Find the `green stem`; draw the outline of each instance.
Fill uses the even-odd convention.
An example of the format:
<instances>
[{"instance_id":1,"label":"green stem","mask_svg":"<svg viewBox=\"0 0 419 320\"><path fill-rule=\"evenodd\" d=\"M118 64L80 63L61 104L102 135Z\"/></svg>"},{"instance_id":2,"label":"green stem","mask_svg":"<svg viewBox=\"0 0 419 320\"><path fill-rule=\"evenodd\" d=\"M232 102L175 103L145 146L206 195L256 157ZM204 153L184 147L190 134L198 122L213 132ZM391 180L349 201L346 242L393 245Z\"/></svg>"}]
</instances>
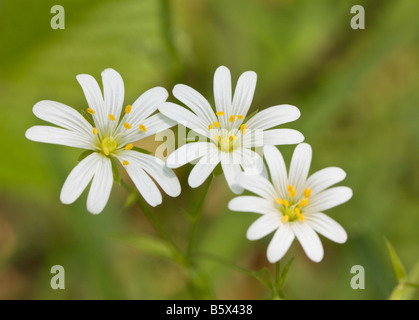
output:
<instances>
[{"instance_id":1,"label":"green stem","mask_svg":"<svg viewBox=\"0 0 419 320\"><path fill-rule=\"evenodd\" d=\"M157 217L154 213L148 206L141 197L137 196L136 198L136 202L155 229L164 240L171 246L175 253L177 253L178 257L183 257L183 254L179 248L175 243ZM130 192L133 192L133 188L128 185L125 181L121 180L121 185Z\"/></svg>"},{"instance_id":2,"label":"green stem","mask_svg":"<svg viewBox=\"0 0 419 320\"><path fill-rule=\"evenodd\" d=\"M196 233L198 225L199 222L202 216L203 207L205 202L206 197L210 188L213 179L213 175L211 174L203 192L203 194L192 217L192 224L189 233L187 252L187 257L190 257L195 241Z\"/></svg>"}]
</instances>

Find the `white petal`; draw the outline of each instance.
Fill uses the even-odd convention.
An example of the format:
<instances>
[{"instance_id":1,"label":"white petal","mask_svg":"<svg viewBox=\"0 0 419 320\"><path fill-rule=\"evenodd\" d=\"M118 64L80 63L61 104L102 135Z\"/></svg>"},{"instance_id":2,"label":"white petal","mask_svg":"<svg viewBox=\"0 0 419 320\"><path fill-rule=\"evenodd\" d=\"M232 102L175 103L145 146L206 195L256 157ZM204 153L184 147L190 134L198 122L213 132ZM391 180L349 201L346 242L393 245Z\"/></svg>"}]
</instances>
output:
<instances>
[{"instance_id":1,"label":"white petal","mask_svg":"<svg viewBox=\"0 0 419 320\"><path fill-rule=\"evenodd\" d=\"M220 161L220 158L217 150L213 152L210 152L210 154L201 158L197 164L192 169L188 178L188 182L191 188L195 188L200 186L209 176Z\"/></svg>"},{"instance_id":2,"label":"white petal","mask_svg":"<svg viewBox=\"0 0 419 320\"><path fill-rule=\"evenodd\" d=\"M151 116L139 123L133 123L131 128L127 129L122 125L118 128L119 132L123 132L121 144L124 144L140 140L157 133L163 131L176 125L176 122L167 117L160 113L158 113ZM145 133L138 127L142 124L146 129Z\"/></svg>"},{"instance_id":3,"label":"white petal","mask_svg":"<svg viewBox=\"0 0 419 320\"><path fill-rule=\"evenodd\" d=\"M239 164L231 163L227 163L222 161L221 163L224 175L229 186L232 192L236 194L240 194L242 193L244 189L237 184L236 180L236 176L240 173L242 172L242 171Z\"/></svg>"},{"instance_id":4,"label":"white petal","mask_svg":"<svg viewBox=\"0 0 419 320\"><path fill-rule=\"evenodd\" d=\"M124 85L123 80L119 73L109 67L102 72L102 77L104 96L104 101L107 112L106 116L110 116L108 115L111 114L115 117L115 121L112 122L112 126L115 128L118 124L124 100Z\"/></svg>"},{"instance_id":5,"label":"white petal","mask_svg":"<svg viewBox=\"0 0 419 320\"><path fill-rule=\"evenodd\" d=\"M73 132L68 130L55 127L47 126L33 126L26 131L25 135L29 140L46 143L62 145L79 148L88 149L93 149L92 144L88 136L84 136L77 132Z\"/></svg>"},{"instance_id":6,"label":"white petal","mask_svg":"<svg viewBox=\"0 0 419 320\"><path fill-rule=\"evenodd\" d=\"M215 103L217 111L221 111L225 113L224 116L220 117L220 122L222 123L222 127L227 127L229 118L231 114L232 110L231 106L232 100L231 79L231 75L229 69L224 66L219 66L215 72L214 77L214 81L213 86Z\"/></svg>"},{"instance_id":7,"label":"white petal","mask_svg":"<svg viewBox=\"0 0 419 320\"><path fill-rule=\"evenodd\" d=\"M213 143L203 142L192 142L194 143L189 143L182 146L170 154L166 161L168 168L177 168L186 164L201 157L209 154L213 148Z\"/></svg>"},{"instance_id":8,"label":"white petal","mask_svg":"<svg viewBox=\"0 0 419 320\"><path fill-rule=\"evenodd\" d=\"M166 89L162 87L155 87L148 90L141 95L132 105L131 112L127 114L124 120L133 126L138 127L142 122L156 111L161 104L165 102L168 97L168 93Z\"/></svg>"},{"instance_id":9,"label":"white petal","mask_svg":"<svg viewBox=\"0 0 419 320\"><path fill-rule=\"evenodd\" d=\"M290 227L289 223L282 224L279 228L275 233L268 247L267 251L267 255L269 262L274 263L282 259L282 258L286 253L291 245L295 237Z\"/></svg>"},{"instance_id":10,"label":"white petal","mask_svg":"<svg viewBox=\"0 0 419 320\"><path fill-rule=\"evenodd\" d=\"M165 163L160 159L153 156L134 151L124 151L118 157L122 163L124 159L132 163L138 163L160 186L169 196L176 197L180 194L181 190L180 184L177 177L171 169L167 167Z\"/></svg>"},{"instance_id":11,"label":"white petal","mask_svg":"<svg viewBox=\"0 0 419 320\"><path fill-rule=\"evenodd\" d=\"M311 195L314 195L320 192L341 181L346 177L345 171L340 168L336 167L329 167L316 172L307 179L307 183L306 187L311 189Z\"/></svg>"},{"instance_id":12,"label":"white petal","mask_svg":"<svg viewBox=\"0 0 419 320\"><path fill-rule=\"evenodd\" d=\"M253 151L253 150L248 149L244 148L240 150L241 156L241 161L240 163L246 175L260 175L265 178L268 179L268 177L266 167L263 161L263 159L258 153Z\"/></svg>"},{"instance_id":13,"label":"white petal","mask_svg":"<svg viewBox=\"0 0 419 320\"><path fill-rule=\"evenodd\" d=\"M290 105L280 105L276 106L270 107L259 112L246 122L248 128L256 129L261 129L265 130L279 125L297 120L300 116L301 113L297 107Z\"/></svg>"},{"instance_id":14,"label":"white petal","mask_svg":"<svg viewBox=\"0 0 419 320\"><path fill-rule=\"evenodd\" d=\"M100 160L100 156L96 153L93 153L84 159L71 171L66 180L63 186L61 191L60 198L61 202L65 204L70 204L74 202L81 194L85 189L93 177L96 171L96 166Z\"/></svg>"},{"instance_id":15,"label":"white petal","mask_svg":"<svg viewBox=\"0 0 419 320\"><path fill-rule=\"evenodd\" d=\"M277 209L274 207L273 202L259 197L253 196L240 196L235 198L234 198L229 202L228 206L229 210L233 211L246 212L252 212L262 214L278 213Z\"/></svg>"},{"instance_id":16,"label":"white petal","mask_svg":"<svg viewBox=\"0 0 419 320\"><path fill-rule=\"evenodd\" d=\"M324 252L322 244L318 236L314 230L306 223L300 222L296 222L292 223L289 223L294 233L304 250L306 254L312 261L316 262L320 262L323 258Z\"/></svg>"},{"instance_id":17,"label":"white petal","mask_svg":"<svg viewBox=\"0 0 419 320\"><path fill-rule=\"evenodd\" d=\"M239 175L236 179L238 184L245 189L254 193L268 200L272 200L277 197L276 193L271 183L265 178L261 176L251 175L247 175L243 173Z\"/></svg>"},{"instance_id":18,"label":"white petal","mask_svg":"<svg viewBox=\"0 0 419 320\"><path fill-rule=\"evenodd\" d=\"M191 109L198 117L202 119L209 124L210 124L218 120L215 116L214 112L211 107L207 100L198 92L194 89L188 86L181 84L177 84L173 90L173 94L177 99L181 101Z\"/></svg>"},{"instance_id":19,"label":"white petal","mask_svg":"<svg viewBox=\"0 0 419 320\"><path fill-rule=\"evenodd\" d=\"M154 182L147 174L143 169L142 163L133 157L128 160L129 164L124 166L125 169L138 190L146 202L150 205L154 207L162 203L162 197L160 191ZM125 160L123 156L117 158L122 162Z\"/></svg>"},{"instance_id":20,"label":"white petal","mask_svg":"<svg viewBox=\"0 0 419 320\"><path fill-rule=\"evenodd\" d=\"M262 238L271 233L275 230L280 226L280 217L278 213L274 214L265 214L260 217L248 228L246 236L250 240L257 240Z\"/></svg>"},{"instance_id":21,"label":"white petal","mask_svg":"<svg viewBox=\"0 0 419 320\"><path fill-rule=\"evenodd\" d=\"M306 216L306 222L317 232L321 234L327 238L333 241L338 243L342 243L346 242L347 238L347 234L341 225L331 218L326 215L322 213L315 213Z\"/></svg>"},{"instance_id":22,"label":"white petal","mask_svg":"<svg viewBox=\"0 0 419 320\"><path fill-rule=\"evenodd\" d=\"M331 208L339 205L348 201L352 197L353 193L351 189L347 187L341 186L340 187L336 187L329 189L310 197L309 203L305 209L311 212L320 212Z\"/></svg>"},{"instance_id":23,"label":"white petal","mask_svg":"<svg viewBox=\"0 0 419 320\"><path fill-rule=\"evenodd\" d=\"M291 162L288 180L288 183L294 187L297 192L296 197L299 197L304 192L304 188L310 167L312 156L312 150L310 145L306 143L302 143L297 146L294 151Z\"/></svg>"},{"instance_id":24,"label":"white petal","mask_svg":"<svg viewBox=\"0 0 419 320\"><path fill-rule=\"evenodd\" d=\"M91 75L85 74L81 74L76 77L78 81L81 86L86 98L89 107L95 111L93 118L96 125L99 129L103 130L108 122L107 119L108 115L106 106L105 106L101 90L97 82Z\"/></svg>"},{"instance_id":25,"label":"white petal","mask_svg":"<svg viewBox=\"0 0 419 320\"><path fill-rule=\"evenodd\" d=\"M99 159L95 167L96 168L92 183L89 192L87 200L87 210L93 214L99 214L103 210L107 203L111 192L113 181L113 175L111 163L110 159L97 153Z\"/></svg>"},{"instance_id":26,"label":"white petal","mask_svg":"<svg viewBox=\"0 0 419 320\"><path fill-rule=\"evenodd\" d=\"M288 195L287 188L287 171L285 163L281 153L276 147L272 146L264 146L264 153L265 159L269 168L270 176L271 174L271 179L275 188L278 192L281 199L286 197Z\"/></svg>"},{"instance_id":27,"label":"white petal","mask_svg":"<svg viewBox=\"0 0 419 320\"><path fill-rule=\"evenodd\" d=\"M195 114L185 108L170 102L165 102L159 106L160 112L171 119L207 137L209 137L209 132L208 128L209 124L202 119L198 118Z\"/></svg>"},{"instance_id":28,"label":"white petal","mask_svg":"<svg viewBox=\"0 0 419 320\"><path fill-rule=\"evenodd\" d=\"M235 115L241 115L245 117L251 105L253 98L255 90L257 80L257 76L255 72L251 71L247 71L242 74L239 78L235 90L232 105L232 113Z\"/></svg>"},{"instance_id":29,"label":"white petal","mask_svg":"<svg viewBox=\"0 0 419 320\"><path fill-rule=\"evenodd\" d=\"M263 145L283 145L296 144L304 141L304 137L299 131L291 129L272 129L263 132ZM253 145L256 147L262 145Z\"/></svg>"},{"instance_id":30,"label":"white petal","mask_svg":"<svg viewBox=\"0 0 419 320\"><path fill-rule=\"evenodd\" d=\"M78 112L74 109L64 104L58 102L45 100L39 102L35 104L33 108L33 112L38 118L49 122L56 125L75 132L79 132L83 134L89 135L93 135L93 128L87 120Z\"/></svg>"}]
</instances>

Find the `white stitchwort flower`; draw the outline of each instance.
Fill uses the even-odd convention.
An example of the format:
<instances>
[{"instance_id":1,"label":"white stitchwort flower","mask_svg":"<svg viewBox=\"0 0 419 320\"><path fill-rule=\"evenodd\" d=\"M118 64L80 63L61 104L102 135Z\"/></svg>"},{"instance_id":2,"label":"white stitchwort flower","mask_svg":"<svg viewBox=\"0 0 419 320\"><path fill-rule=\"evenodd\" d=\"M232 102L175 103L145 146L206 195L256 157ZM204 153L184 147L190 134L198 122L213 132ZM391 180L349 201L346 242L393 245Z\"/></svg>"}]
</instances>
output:
<instances>
[{"instance_id":1,"label":"white stitchwort flower","mask_svg":"<svg viewBox=\"0 0 419 320\"><path fill-rule=\"evenodd\" d=\"M85 74L78 75L77 79L83 89L88 105L87 111L93 119L94 125L90 123L78 112L72 108L59 102L49 101L41 101L34 105L33 112L37 117L58 126L34 126L26 131L26 138L35 141L63 145L91 150L91 154L86 157L71 171L62 188L60 197L62 202L66 204L73 203L81 194L91 180L92 182L87 200L87 210L94 214L100 213L104 208L109 198L113 182L113 174L112 161L116 158L126 170L140 193L151 206L156 206L162 202L162 197L158 188L149 175L158 183L167 194L174 197L179 195L181 190L179 182L172 170L168 168L163 161L150 155L134 151L132 142L139 140L177 124L159 113L153 115L159 105L167 100L168 94L164 88L156 87L145 92L131 105L126 106L123 111L124 91L124 85L121 76L114 69L107 69L102 72L103 90L103 95L97 82L92 76Z\"/></svg>"},{"instance_id":2,"label":"white stitchwort flower","mask_svg":"<svg viewBox=\"0 0 419 320\"><path fill-rule=\"evenodd\" d=\"M342 169L335 167L329 167L316 172L307 179L312 156L312 151L310 145L303 143L297 146L294 152L288 175L283 158L278 149L272 146L264 146L264 155L271 175L272 183L262 176L248 176L242 173L237 179L238 183L245 189L250 191L259 196L243 196L232 199L228 206L230 210L258 213L262 215L248 228L247 235L248 240L258 240L275 231L274 235L267 249L268 260L272 263L279 261L288 249L296 236L308 257L317 263L322 260L324 252L322 244L317 233L322 235L337 243L344 243L347 239L347 235L344 229L336 222L322 212L348 201L352 196L352 189L342 186L328 188L344 179L346 175Z\"/></svg>"},{"instance_id":3,"label":"white stitchwort flower","mask_svg":"<svg viewBox=\"0 0 419 320\"><path fill-rule=\"evenodd\" d=\"M273 145L294 144L302 142L304 138L300 132L290 129L270 129L279 125L296 120L301 115L297 107L289 105L280 105L271 107L261 111L248 120L246 116L251 105L256 86L257 76L253 71L244 72L238 80L234 95L232 98L231 75L228 68L221 66L216 71L214 77L214 89L215 111L204 97L191 87L181 84L176 85L173 90L174 96L186 105L190 110L176 104L168 102L162 104L159 108L160 112L203 136L205 141L192 142L185 144L171 154L167 160L167 165L173 169L192 161L199 160L190 173L188 180L190 186L194 188L202 184L220 162L227 182L233 192L240 193L244 190L237 184L235 178L243 169L248 173L263 173L263 159L251 149L265 145Z\"/></svg>"}]
</instances>

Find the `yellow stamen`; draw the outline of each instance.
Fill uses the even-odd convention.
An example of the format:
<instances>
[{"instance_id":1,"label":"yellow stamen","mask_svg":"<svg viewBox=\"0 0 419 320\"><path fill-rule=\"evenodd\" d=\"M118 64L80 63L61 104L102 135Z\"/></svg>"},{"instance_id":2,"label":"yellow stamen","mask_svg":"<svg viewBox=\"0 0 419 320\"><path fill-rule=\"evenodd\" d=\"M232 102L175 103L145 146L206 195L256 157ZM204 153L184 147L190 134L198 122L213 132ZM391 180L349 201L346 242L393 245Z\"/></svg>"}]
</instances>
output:
<instances>
[{"instance_id":1,"label":"yellow stamen","mask_svg":"<svg viewBox=\"0 0 419 320\"><path fill-rule=\"evenodd\" d=\"M289 216L288 215L284 215L282 218L282 222L285 223L289 221Z\"/></svg>"},{"instance_id":2,"label":"yellow stamen","mask_svg":"<svg viewBox=\"0 0 419 320\"><path fill-rule=\"evenodd\" d=\"M96 113L95 112L93 109L89 108L87 108L87 112L92 115Z\"/></svg>"},{"instance_id":3,"label":"yellow stamen","mask_svg":"<svg viewBox=\"0 0 419 320\"><path fill-rule=\"evenodd\" d=\"M127 130L130 129L131 129L131 125L128 123L126 122L125 121L124 126Z\"/></svg>"},{"instance_id":4,"label":"yellow stamen","mask_svg":"<svg viewBox=\"0 0 419 320\"><path fill-rule=\"evenodd\" d=\"M229 120L231 123L235 121L235 116L233 115L232 114L229 118Z\"/></svg>"},{"instance_id":5,"label":"yellow stamen","mask_svg":"<svg viewBox=\"0 0 419 320\"><path fill-rule=\"evenodd\" d=\"M311 189L310 188L306 188L304 192L304 197L308 198L311 194Z\"/></svg>"},{"instance_id":6,"label":"yellow stamen","mask_svg":"<svg viewBox=\"0 0 419 320\"><path fill-rule=\"evenodd\" d=\"M96 135L97 135L98 131L97 128L93 128L93 134Z\"/></svg>"},{"instance_id":7,"label":"yellow stamen","mask_svg":"<svg viewBox=\"0 0 419 320\"><path fill-rule=\"evenodd\" d=\"M108 116L111 121L115 121L115 117L111 114L108 115Z\"/></svg>"},{"instance_id":8,"label":"yellow stamen","mask_svg":"<svg viewBox=\"0 0 419 320\"><path fill-rule=\"evenodd\" d=\"M301 212L299 208L297 206L294 210L294 211L297 216L301 215Z\"/></svg>"},{"instance_id":9,"label":"yellow stamen","mask_svg":"<svg viewBox=\"0 0 419 320\"><path fill-rule=\"evenodd\" d=\"M275 201L280 205L284 204L283 203L283 200L279 198L275 198Z\"/></svg>"},{"instance_id":10,"label":"yellow stamen","mask_svg":"<svg viewBox=\"0 0 419 320\"><path fill-rule=\"evenodd\" d=\"M210 131L211 130L214 129L214 128L210 123L208 127Z\"/></svg>"},{"instance_id":11,"label":"yellow stamen","mask_svg":"<svg viewBox=\"0 0 419 320\"><path fill-rule=\"evenodd\" d=\"M146 132L146 128L142 123L140 126L139 124L139 128L142 132Z\"/></svg>"},{"instance_id":12,"label":"yellow stamen","mask_svg":"<svg viewBox=\"0 0 419 320\"><path fill-rule=\"evenodd\" d=\"M299 206L302 207L303 207L307 205L309 200L308 198L304 198L300 201Z\"/></svg>"},{"instance_id":13,"label":"yellow stamen","mask_svg":"<svg viewBox=\"0 0 419 320\"><path fill-rule=\"evenodd\" d=\"M218 135L214 135L215 140L220 140L220 136Z\"/></svg>"},{"instance_id":14,"label":"yellow stamen","mask_svg":"<svg viewBox=\"0 0 419 320\"><path fill-rule=\"evenodd\" d=\"M219 128L220 127L220 123L216 121L213 123L216 128Z\"/></svg>"},{"instance_id":15,"label":"yellow stamen","mask_svg":"<svg viewBox=\"0 0 419 320\"><path fill-rule=\"evenodd\" d=\"M287 207L289 206L289 202L285 199L283 201L283 205Z\"/></svg>"},{"instance_id":16,"label":"yellow stamen","mask_svg":"<svg viewBox=\"0 0 419 320\"><path fill-rule=\"evenodd\" d=\"M294 187L290 185L288 185L288 191L290 195L290 197L293 197L291 198L295 197L296 193L296 191Z\"/></svg>"},{"instance_id":17,"label":"yellow stamen","mask_svg":"<svg viewBox=\"0 0 419 320\"><path fill-rule=\"evenodd\" d=\"M234 141L238 139L237 138L235 135L232 135L229 137L230 141Z\"/></svg>"},{"instance_id":18,"label":"yellow stamen","mask_svg":"<svg viewBox=\"0 0 419 320\"><path fill-rule=\"evenodd\" d=\"M302 214L301 213L298 217L299 220L303 222L305 221L305 216Z\"/></svg>"},{"instance_id":19,"label":"yellow stamen","mask_svg":"<svg viewBox=\"0 0 419 320\"><path fill-rule=\"evenodd\" d=\"M236 115L237 119L241 120L242 119L245 117L242 115Z\"/></svg>"},{"instance_id":20,"label":"yellow stamen","mask_svg":"<svg viewBox=\"0 0 419 320\"><path fill-rule=\"evenodd\" d=\"M223 116L225 113L223 111L219 111L215 113L217 114L215 115L219 116Z\"/></svg>"},{"instance_id":21,"label":"yellow stamen","mask_svg":"<svg viewBox=\"0 0 419 320\"><path fill-rule=\"evenodd\" d=\"M125 151L126 149L127 151L132 149L133 148L133 144L129 144L125 147Z\"/></svg>"},{"instance_id":22,"label":"yellow stamen","mask_svg":"<svg viewBox=\"0 0 419 320\"><path fill-rule=\"evenodd\" d=\"M124 160L123 163L124 166L128 165L130 163L128 161Z\"/></svg>"},{"instance_id":23,"label":"yellow stamen","mask_svg":"<svg viewBox=\"0 0 419 320\"><path fill-rule=\"evenodd\" d=\"M128 114L131 112L132 108L132 106L131 105L127 105L125 109L125 113Z\"/></svg>"},{"instance_id":24,"label":"yellow stamen","mask_svg":"<svg viewBox=\"0 0 419 320\"><path fill-rule=\"evenodd\" d=\"M240 131L241 129L243 136L246 132L247 128L246 124L242 124L240 127Z\"/></svg>"}]
</instances>

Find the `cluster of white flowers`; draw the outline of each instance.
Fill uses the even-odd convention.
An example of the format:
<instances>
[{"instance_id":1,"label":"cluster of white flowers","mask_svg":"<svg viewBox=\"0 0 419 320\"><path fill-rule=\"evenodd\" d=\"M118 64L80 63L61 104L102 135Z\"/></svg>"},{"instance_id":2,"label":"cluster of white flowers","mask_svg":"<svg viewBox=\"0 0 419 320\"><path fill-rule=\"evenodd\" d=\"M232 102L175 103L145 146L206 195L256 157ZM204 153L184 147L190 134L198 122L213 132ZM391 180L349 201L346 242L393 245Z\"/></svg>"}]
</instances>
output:
<instances>
[{"instance_id":1,"label":"cluster of white flowers","mask_svg":"<svg viewBox=\"0 0 419 320\"><path fill-rule=\"evenodd\" d=\"M304 138L299 131L275 127L300 118L300 111L295 106L287 105L274 106L247 117L252 102L257 80L256 72L248 71L239 77L233 96L229 69L221 65L216 71L214 77L214 89L215 111L201 94L189 86L178 84L173 88L173 95L189 108L166 101L169 93L162 87L155 87L145 92L131 105L124 106L124 85L121 77L113 68L102 71L103 93L94 78L85 74L76 76L87 99L86 117L67 105L51 101L41 101L34 106L33 111L36 116L57 126L34 126L27 130L26 137L34 141L64 145L88 150L87 154L71 172L65 182L61 192L61 201L66 204L74 203L91 181L87 202L87 210L96 215L103 210L109 198L113 182L114 161L118 161L124 167L141 195L152 207L162 203L162 196L156 183L170 196L175 197L181 193L180 183L171 168L176 168L193 161L197 161L188 178L189 185L194 188L200 186L220 163L229 188L237 195L247 190L258 196L239 196L229 202L229 209L235 211L255 212L261 215L248 229L247 236L250 240L259 239L275 231L267 252L268 260L273 263L282 259L296 236L310 260L318 262L323 258L323 247L316 232L338 243L346 242L347 236L342 226L321 212L349 200L352 195L351 189L346 187L327 188L345 179L345 173L341 168L332 167L321 170L307 178L312 157L311 146L303 142ZM154 156L137 151L133 143L171 127L180 123L198 134L205 140L184 144L169 156L166 163ZM282 156L276 145L297 144L288 173ZM255 148L263 149L263 157L256 152ZM268 174L263 158L269 170Z\"/></svg>"}]
</instances>

